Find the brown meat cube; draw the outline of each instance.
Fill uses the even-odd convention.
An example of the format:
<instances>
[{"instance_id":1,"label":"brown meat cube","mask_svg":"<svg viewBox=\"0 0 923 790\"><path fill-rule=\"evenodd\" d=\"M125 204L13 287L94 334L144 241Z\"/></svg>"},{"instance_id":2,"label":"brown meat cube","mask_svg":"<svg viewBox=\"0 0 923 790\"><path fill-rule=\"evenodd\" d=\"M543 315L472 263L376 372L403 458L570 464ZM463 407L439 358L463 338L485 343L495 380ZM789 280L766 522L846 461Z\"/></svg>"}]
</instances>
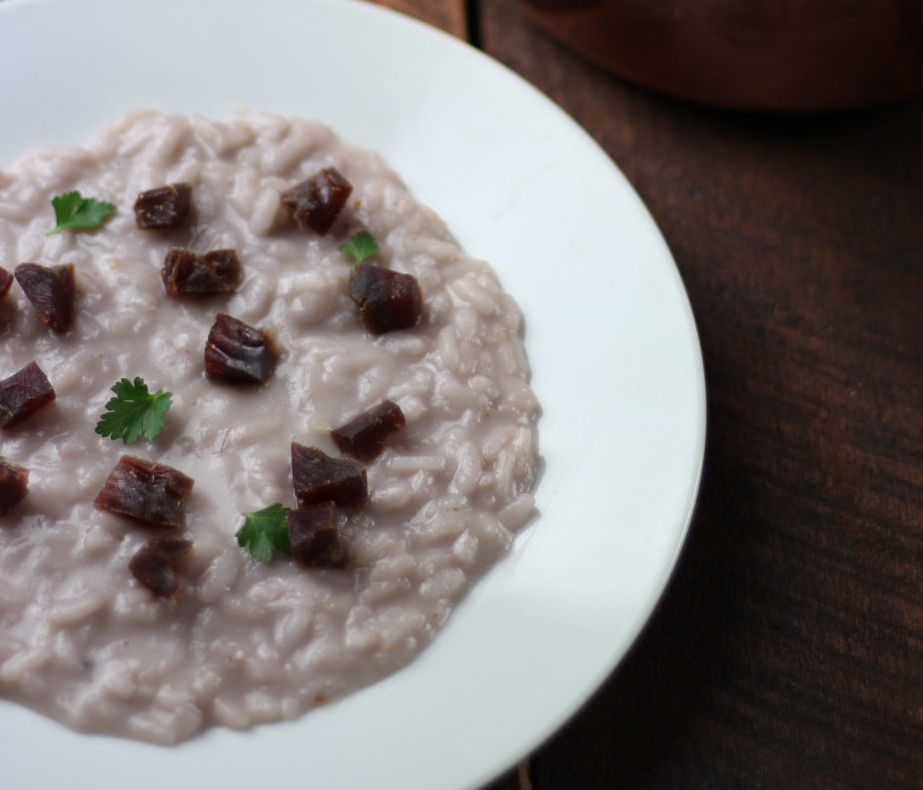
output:
<instances>
[{"instance_id":1,"label":"brown meat cube","mask_svg":"<svg viewBox=\"0 0 923 790\"><path fill-rule=\"evenodd\" d=\"M75 270L72 264L54 267L47 267L32 263L25 263L18 266L15 271L15 276L20 285L34 307L41 321L54 331L63 332L69 328L72 322L76 292L75 283Z\"/></svg>"},{"instance_id":2,"label":"brown meat cube","mask_svg":"<svg viewBox=\"0 0 923 790\"><path fill-rule=\"evenodd\" d=\"M331 431L331 437L339 449L344 453L365 462L373 461L384 450L384 440L391 434L405 426L405 418L399 406L390 400L385 400L380 404L355 417L344 425Z\"/></svg>"},{"instance_id":3,"label":"brown meat cube","mask_svg":"<svg viewBox=\"0 0 923 790\"><path fill-rule=\"evenodd\" d=\"M328 501L288 511L287 518L292 554L298 563L305 567L322 567L331 568L342 567L346 558L346 553L338 535L337 526L336 507L333 502Z\"/></svg>"},{"instance_id":4,"label":"brown meat cube","mask_svg":"<svg viewBox=\"0 0 923 790\"><path fill-rule=\"evenodd\" d=\"M411 327L417 324L422 314L422 292L415 277L376 265L366 263L353 267L349 281L350 296L360 309L360 317L369 332L376 335Z\"/></svg>"},{"instance_id":5,"label":"brown meat cube","mask_svg":"<svg viewBox=\"0 0 923 790\"><path fill-rule=\"evenodd\" d=\"M210 331L204 353L206 376L234 384L254 384L265 383L275 370L277 355L275 343L268 332L252 327L227 314L218 314Z\"/></svg>"},{"instance_id":6,"label":"brown meat cube","mask_svg":"<svg viewBox=\"0 0 923 790\"><path fill-rule=\"evenodd\" d=\"M353 188L350 182L342 176L336 168L330 167L317 173L283 193L282 201L300 227L314 231L323 236L330 230L347 201Z\"/></svg>"},{"instance_id":7,"label":"brown meat cube","mask_svg":"<svg viewBox=\"0 0 923 790\"><path fill-rule=\"evenodd\" d=\"M42 370L34 361L15 373L0 381L0 428L7 428L19 422L42 408L54 402L56 395L52 386Z\"/></svg>"},{"instance_id":8,"label":"brown meat cube","mask_svg":"<svg viewBox=\"0 0 923 790\"><path fill-rule=\"evenodd\" d=\"M129 564L130 571L139 582L157 596L175 600L179 590L179 580L176 573L176 568L181 558L188 554L193 545L191 541L173 537L159 537L151 540L135 554Z\"/></svg>"},{"instance_id":9,"label":"brown meat cube","mask_svg":"<svg viewBox=\"0 0 923 790\"><path fill-rule=\"evenodd\" d=\"M173 528L181 528L185 523L184 503L192 491L194 480L183 473L169 466L127 455L123 455L109 476L94 503L96 507L150 526Z\"/></svg>"},{"instance_id":10,"label":"brown meat cube","mask_svg":"<svg viewBox=\"0 0 923 790\"><path fill-rule=\"evenodd\" d=\"M1 266L0 267L0 299L9 291L14 278L12 274Z\"/></svg>"},{"instance_id":11,"label":"brown meat cube","mask_svg":"<svg viewBox=\"0 0 923 790\"><path fill-rule=\"evenodd\" d=\"M317 448L305 446L292 442L292 472L294 491L300 508L326 501L331 501L340 506L349 507L363 504L367 498L366 470L353 460L332 458Z\"/></svg>"},{"instance_id":12,"label":"brown meat cube","mask_svg":"<svg viewBox=\"0 0 923 790\"><path fill-rule=\"evenodd\" d=\"M189 184L179 183L153 189L140 193L134 205L137 226L142 229L158 229L175 227L186 224L191 206L192 196L192 188Z\"/></svg>"},{"instance_id":13,"label":"brown meat cube","mask_svg":"<svg viewBox=\"0 0 923 790\"><path fill-rule=\"evenodd\" d=\"M167 294L171 296L207 296L234 293L242 278L242 270L237 252L233 249L214 250L203 255L184 248L173 248L167 254L161 273Z\"/></svg>"},{"instance_id":14,"label":"brown meat cube","mask_svg":"<svg viewBox=\"0 0 923 790\"><path fill-rule=\"evenodd\" d=\"M0 455L0 516L6 515L24 499L28 492L28 482L29 474L28 469Z\"/></svg>"}]
</instances>

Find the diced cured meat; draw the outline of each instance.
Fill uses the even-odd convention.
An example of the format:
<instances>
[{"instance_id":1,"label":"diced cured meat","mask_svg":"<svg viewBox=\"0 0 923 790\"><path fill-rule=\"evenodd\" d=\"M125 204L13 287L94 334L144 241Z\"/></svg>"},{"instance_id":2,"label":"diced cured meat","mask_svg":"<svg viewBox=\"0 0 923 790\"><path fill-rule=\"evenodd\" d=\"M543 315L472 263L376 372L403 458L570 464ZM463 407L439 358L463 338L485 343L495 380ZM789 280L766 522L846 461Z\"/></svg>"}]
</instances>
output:
<instances>
[{"instance_id":1,"label":"diced cured meat","mask_svg":"<svg viewBox=\"0 0 923 790\"><path fill-rule=\"evenodd\" d=\"M412 275L395 271L377 265L365 263L353 268L349 281L350 296L360 309L360 317L371 334L379 334L411 327L417 324L422 313L422 293L418 282Z\"/></svg>"},{"instance_id":2,"label":"diced cured meat","mask_svg":"<svg viewBox=\"0 0 923 790\"><path fill-rule=\"evenodd\" d=\"M156 188L140 193L134 205L137 226L142 229L157 229L174 227L186 224L192 201L192 188L189 184L179 183Z\"/></svg>"},{"instance_id":3,"label":"diced cured meat","mask_svg":"<svg viewBox=\"0 0 923 790\"><path fill-rule=\"evenodd\" d=\"M71 326L76 291L74 266L70 264L62 266L48 267L33 263L24 263L16 267L15 274L16 279L34 307L41 321L54 331L65 332Z\"/></svg>"},{"instance_id":4,"label":"diced cured meat","mask_svg":"<svg viewBox=\"0 0 923 790\"><path fill-rule=\"evenodd\" d=\"M287 518L292 555L298 563L305 567L341 567L345 563L346 553L337 531L336 505L332 502L328 501L288 511Z\"/></svg>"},{"instance_id":5,"label":"diced cured meat","mask_svg":"<svg viewBox=\"0 0 923 790\"><path fill-rule=\"evenodd\" d=\"M56 396L53 387L40 367L34 361L12 375L0 381L0 428L7 428L19 422L37 411L54 402Z\"/></svg>"},{"instance_id":6,"label":"diced cured meat","mask_svg":"<svg viewBox=\"0 0 923 790\"><path fill-rule=\"evenodd\" d=\"M363 504L367 498L367 482L365 469L357 463L349 459L334 459L317 448L305 446L292 442L292 473L294 490L299 507L305 507L327 501L331 501L340 506L349 507Z\"/></svg>"},{"instance_id":7,"label":"diced cured meat","mask_svg":"<svg viewBox=\"0 0 923 790\"><path fill-rule=\"evenodd\" d=\"M392 401L386 400L378 405L359 415L342 426L331 431L331 437L339 449L344 453L365 462L373 460L383 451L385 438L405 426L405 418L399 406Z\"/></svg>"},{"instance_id":8,"label":"diced cured meat","mask_svg":"<svg viewBox=\"0 0 923 790\"><path fill-rule=\"evenodd\" d=\"M184 503L192 491L194 480L183 473L169 466L123 454L105 482L94 503L96 507L134 520L150 526L180 528L185 522Z\"/></svg>"},{"instance_id":9,"label":"diced cured meat","mask_svg":"<svg viewBox=\"0 0 923 790\"><path fill-rule=\"evenodd\" d=\"M176 570L179 560L190 551L193 545L191 541L173 537L159 537L151 540L135 554L129 564L130 571L139 582L157 596L172 599L176 599L180 585Z\"/></svg>"},{"instance_id":10,"label":"diced cured meat","mask_svg":"<svg viewBox=\"0 0 923 790\"><path fill-rule=\"evenodd\" d=\"M14 278L13 275L1 266L0 267L0 298L2 298L9 290Z\"/></svg>"},{"instance_id":11,"label":"diced cured meat","mask_svg":"<svg viewBox=\"0 0 923 790\"><path fill-rule=\"evenodd\" d=\"M268 332L250 326L227 314L218 314L210 331L205 349L205 363L206 375L210 378L236 384L250 384L265 383L275 370L277 355L275 344Z\"/></svg>"},{"instance_id":12,"label":"diced cured meat","mask_svg":"<svg viewBox=\"0 0 923 790\"><path fill-rule=\"evenodd\" d=\"M29 474L28 469L0 455L0 516L6 515L22 501L27 496Z\"/></svg>"},{"instance_id":13,"label":"diced cured meat","mask_svg":"<svg viewBox=\"0 0 923 790\"><path fill-rule=\"evenodd\" d=\"M322 170L283 193L282 201L296 222L303 228L311 230L323 236L330 230L346 203L353 189L352 185L334 166Z\"/></svg>"},{"instance_id":14,"label":"diced cured meat","mask_svg":"<svg viewBox=\"0 0 923 790\"><path fill-rule=\"evenodd\" d=\"M199 254L184 248L173 248L167 254L161 273L167 294L171 296L204 296L233 293L241 281L242 271L238 255L235 249L214 250L204 254Z\"/></svg>"}]
</instances>

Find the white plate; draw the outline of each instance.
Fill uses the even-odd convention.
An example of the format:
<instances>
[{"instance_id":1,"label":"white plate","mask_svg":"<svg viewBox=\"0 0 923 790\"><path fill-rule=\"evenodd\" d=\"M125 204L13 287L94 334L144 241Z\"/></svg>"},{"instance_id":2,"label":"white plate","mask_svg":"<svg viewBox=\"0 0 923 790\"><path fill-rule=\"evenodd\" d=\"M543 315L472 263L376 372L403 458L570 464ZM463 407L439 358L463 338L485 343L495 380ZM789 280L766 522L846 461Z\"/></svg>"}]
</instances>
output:
<instances>
[{"instance_id":1,"label":"white plate","mask_svg":"<svg viewBox=\"0 0 923 790\"><path fill-rule=\"evenodd\" d=\"M526 313L528 350L543 411L539 442L547 467L536 493L541 516L517 539L513 552L478 585L431 647L408 668L366 690L291 723L264 726L245 734L218 729L179 747L164 748L110 738L77 735L18 706L0 703L0 758L4 789L27 790L160 790L163 786L343 790L460 790L478 787L539 744L577 709L624 655L660 596L683 541L695 499L703 454L705 413L703 373L693 318L670 253L638 197L604 153L561 111L513 74L456 40L391 12L347 0L168 0L134 3L123 0L5 0L0 5L0 108L0 165L6 165L37 143L75 144L129 108L143 106L226 118L241 106L325 120L347 141L380 150L422 201L439 211L468 252L491 261Z\"/></svg>"}]
</instances>

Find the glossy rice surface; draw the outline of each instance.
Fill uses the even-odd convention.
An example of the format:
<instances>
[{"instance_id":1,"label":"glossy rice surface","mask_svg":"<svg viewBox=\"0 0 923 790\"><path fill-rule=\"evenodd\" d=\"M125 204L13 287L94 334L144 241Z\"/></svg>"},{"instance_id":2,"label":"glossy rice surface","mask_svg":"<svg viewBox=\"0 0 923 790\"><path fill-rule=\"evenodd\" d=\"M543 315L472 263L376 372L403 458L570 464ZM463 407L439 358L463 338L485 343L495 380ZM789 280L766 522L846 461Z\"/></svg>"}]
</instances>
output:
<instances>
[{"instance_id":1,"label":"glossy rice surface","mask_svg":"<svg viewBox=\"0 0 923 790\"><path fill-rule=\"evenodd\" d=\"M344 145L320 123L256 114L225 122L136 111L101 131L83 147L36 149L0 174L0 264L11 271L21 262L76 266L77 300L74 326L62 335L43 326L17 284L0 302L0 379L36 360L56 388L57 403L0 435L0 453L30 469L29 498L0 521L0 692L74 727L162 743L179 742L212 725L240 728L293 717L389 674L412 659L432 638L471 583L502 555L533 510L537 403L530 389L518 308L487 265L464 254L434 212L418 204L377 154ZM387 398L399 403L408 424L367 467L370 498L365 508L338 516L350 560L347 570L304 570L284 556L263 564L236 545L242 514L276 502L293 506L289 447L293 440L338 455L328 431ZM92 501L124 452L173 466L196 479L180 535L194 543L177 601L158 599L131 577L128 561L157 532L95 508ZM350 263L337 246L362 229L380 242L376 262L417 277L426 311L416 328L374 337L363 329L347 292ZM202 373L205 338L217 312L272 331L282 353L275 374L265 386L240 388L211 382ZM237 249L245 275L234 296L181 301L166 297L159 272L169 248ZM174 395L161 436L129 446L93 433L114 381L136 375ZM281 192L328 165L340 169L355 189L331 234L323 237L295 227L280 204ZM139 192L178 181L193 185L193 217L188 227L154 231L137 229L132 207ZM45 235L53 225L51 197L73 190L111 202L118 208L99 230Z\"/></svg>"}]
</instances>

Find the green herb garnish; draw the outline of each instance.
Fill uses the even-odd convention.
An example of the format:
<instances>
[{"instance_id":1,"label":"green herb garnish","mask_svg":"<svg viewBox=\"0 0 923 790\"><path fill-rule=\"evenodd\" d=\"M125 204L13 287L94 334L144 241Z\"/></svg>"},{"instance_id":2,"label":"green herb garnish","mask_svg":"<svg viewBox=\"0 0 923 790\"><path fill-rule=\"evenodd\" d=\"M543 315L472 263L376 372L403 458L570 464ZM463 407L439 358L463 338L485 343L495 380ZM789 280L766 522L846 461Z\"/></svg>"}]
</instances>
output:
<instances>
[{"instance_id":1,"label":"green herb garnish","mask_svg":"<svg viewBox=\"0 0 923 790\"><path fill-rule=\"evenodd\" d=\"M366 231L361 231L350 238L349 242L339 245L338 249L343 252L350 255L354 258L353 266L358 265L378 251L379 247L371 234Z\"/></svg>"},{"instance_id":2,"label":"green herb garnish","mask_svg":"<svg viewBox=\"0 0 923 790\"><path fill-rule=\"evenodd\" d=\"M292 553L286 517L288 509L281 504L277 503L258 511L243 514L244 524L236 534L239 546L248 548L252 555L264 562L270 562L274 550L287 555Z\"/></svg>"},{"instance_id":3,"label":"green herb garnish","mask_svg":"<svg viewBox=\"0 0 923 790\"><path fill-rule=\"evenodd\" d=\"M149 440L153 440L162 429L165 415L171 406L172 394L161 390L152 395L142 378L136 377L133 382L126 378L121 379L111 388L117 397L111 399L105 406L107 411L100 417L95 430L97 434L123 440L126 445L135 442L142 434Z\"/></svg>"},{"instance_id":4,"label":"green herb garnish","mask_svg":"<svg viewBox=\"0 0 923 790\"><path fill-rule=\"evenodd\" d=\"M116 207L110 203L90 198L84 198L79 191L73 191L52 198L51 202L55 213L56 225L46 236L57 234L64 228L81 229L90 229L99 226L107 215L114 211Z\"/></svg>"}]
</instances>

